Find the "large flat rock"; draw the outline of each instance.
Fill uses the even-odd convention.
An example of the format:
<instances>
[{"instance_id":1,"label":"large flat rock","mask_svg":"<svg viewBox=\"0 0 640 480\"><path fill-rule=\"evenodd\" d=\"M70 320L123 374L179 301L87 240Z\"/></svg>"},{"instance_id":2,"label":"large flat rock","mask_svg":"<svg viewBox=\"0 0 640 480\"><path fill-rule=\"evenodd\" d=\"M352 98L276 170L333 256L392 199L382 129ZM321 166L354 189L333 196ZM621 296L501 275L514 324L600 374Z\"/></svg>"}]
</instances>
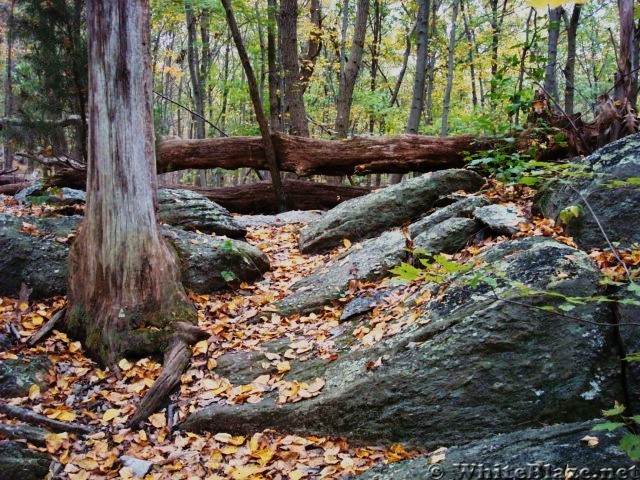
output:
<instances>
[{"instance_id":1,"label":"large flat rock","mask_svg":"<svg viewBox=\"0 0 640 480\"><path fill-rule=\"evenodd\" d=\"M577 244L584 249L599 248L608 248L605 233L613 243L621 248L629 248L640 242L640 223L637 218L640 207L640 134L635 134L607 145L577 163L585 169L579 175L563 177L548 184L537 197L536 203L541 212L549 218L558 219L562 211L571 207L579 207L578 216L565 215L567 234L573 236Z\"/></svg>"},{"instance_id":2,"label":"large flat rock","mask_svg":"<svg viewBox=\"0 0 640 480\"><path fill-rule=\"evenodd\" d=\"M589 420L623 397L617 353L614 348L614 328L608 326L612 312L597 303L579 305L571 312L578 320L573 320L546 310L564 303L559 295L600 295L599 272L585 253L548 238L529 238L509 241L491 248L484 256L486 265L455 276L437 298L420 305L408 304L408 315L417 315L416 321L400 333L371 347L346 353L333 362L322 365L315 364L297 373L300 378L324 377L327 383L319 396L298 402L276 405L272 397L251 405L211 405L189 416L180 428L189 431L213 430L247 434L267 428L304 434L344 436L355 442L401 442L429 448L463 443L498 433L512 432L527 426ZM381 358L383 365L373 370L367 367Z\"/></svg>"},{"instance_id":3,"label":"large flat rock","mask_svg":"<svg viewBox=\"0 0 640 480\"><path fill-rule=\"evenodd\" d=\"M368 238L395 227L399 227L429 211L438 198L459 190L474 192L480 189L484 182L481 176L471 171L454 169L428 173L402 183L381 189L364 196L346 201L329 211L320 219L311 223L302 233L300 239L300 248L303 253L326 251L340 244L345 237L353 242Z\"/></svg>"},{"instance_id":4,"label":"large flat rock","mask_svg":"<svg viewBox=\"0 0 640 480\"><path fill-rule=\"evenodd\" d=\"M414 480L419 479L458 480L462 478L512 479L575 478L606 478L610 468L613 473L620 469L621 474L607 478L630 478L637 470L627 455L617 447L624 431L607 432L591 430L599 421L552 426L538 429L530 429L494 436L462 446L451 447L444 452L444 459L434 463L427 458L421 457L376 467L351 479L356 480ZM588 436L598 444L591 446L583 439Z\"/></svg>"}]
</instances>

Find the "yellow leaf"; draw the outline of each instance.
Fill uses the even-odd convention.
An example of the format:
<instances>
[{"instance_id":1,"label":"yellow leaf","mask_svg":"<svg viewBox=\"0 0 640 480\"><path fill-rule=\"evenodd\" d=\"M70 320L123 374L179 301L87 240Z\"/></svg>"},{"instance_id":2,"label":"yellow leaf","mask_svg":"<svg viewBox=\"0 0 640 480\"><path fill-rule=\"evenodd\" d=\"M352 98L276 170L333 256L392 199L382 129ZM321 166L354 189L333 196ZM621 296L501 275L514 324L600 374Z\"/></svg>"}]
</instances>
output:
<instances>
[{"instance_id":1,"label":"yellow leaf","mask_svg":"<svg viewBox=\"0 0 640 480\"><path fill-rule=\"evenodd\" d=\"M275 453L273 450L266 448L268 449L257 450L252 452L251 455L252 457L257 459L259 464L262 466L266 465L273 457Z\"/></svg>"},{"instance_id":2,"label":"yellow leaf","mask_svg":"<svg viewBox=\"0 0 640 480\"><path fill-rule=\"evenodd\" d=\"M104 422L108 422L120 416L120 410L118 409L109 409L104 412L103 416L103 420Z\"/></svg>"},{"instance_id":3,"label":"yellow leaf","mask_svg":"<svg viewBox=\"0 0 640 480\"><path fill-rule=\"evenodd\" d=\"M28 303L24 302L21 302L18 307L21 312L26 312L29 308L29 307Z\"/></svg>"},{"instance_id":4,"label":"yellow leaf","mask_svg":"<svg viewBox=\"0 0 640 480\"><path fill-rule=\"evenodd\" d=\"M156 413L158 414L151 415L149 418L150 423L155 427L158 428L162 428L166 426L167 424L166 420L166 416L162 413Z\"/></svg>"},{"instance_id":5,"label":"yellow leaf","mask_svg":"<svg viewBox=\"0 0 640 480\"><path fill-rule=\"evenodd\" d=\"M350 240L346 238L344 240L343 238L343 243L346 248L350 248L352 244Z\"/></svg>"},{"instance_id":6,"label":"yellow leaf","mask_svg":"<svg viewBox=\"0 0 640 480\"><path fill-rule=\"evenodd\" d=\"M284 361L282 362L278 362L276 365L277 371L280 373L284 373L291 370L291 366L289 361Z\"/></svg>"},{"instance_id":7,"label":"yellow leaf","mask_svg":"<svg viewBox=\"0 0 640 480\"><path fill-rule=\"evenodd\" d=\"M69 352L71 353L75 353L81 351L81 343L79 342L73 342L69 344Z\"/></svg>"},{"instance_id":8,"label":"yellow leaf","mask_svg":"<svg viewBox=\"0 0 640 480\"><path fill-rule=\"evenodd\" d=\"M221 449L220 451L222 454L229 455L237 453L239 447L230 445Z\"/></svg>"},{"instance_id":9,"label":"yellow leaf","mask_svg":"<svg viewBox=\"0 0 640 480\"><path fill-rule=\"evenodd\" d=\"M299 480L305 476L307 475L306 472L296 469L288 474L289 478L289 480Z\"/></svg>"},{"instance_id":10,"label":"yellow leaf","mask_svg":"<svg viewBox=\"0 0 640 480\"><path fill-rule=\"evenodd\" d=\"M41 391L39 385L35 384L34 384L30 386L28 395L29 399L33 400L40 396Z\"/></svg>"},{"instance_id":11,"label":"yellow leaf","mask_svg":"<svg viewBox=\"0 0 640 480\"><path fill-rule=\"evenodd\" d=\"M127 371L131 369L134 366L125 358L118 363L119 368L123 371Z\"/></svg>"},{"instance_id":12,"label":"yellow leaf","mask_svg":"<svg viewBox=\"0 0 640 480\"><path fill-rule=\"evenodd\" d=\"M71 422L75 420L77 415L73 412L68 410L64 410L60 409L49 415L46 415L52 418L54 418L63 422Z\"/></svg>"},{"instance_id":13,"label":"yellow leaf","mask_svg":"<svg viewBox=\"0 0 640 480\"><path fill-rule=\"evenodd\" d=\"M208 340L202 340L194 345L193 350L193 354L195 355L206 354L208 350Z\"/></svg>"},{"instance_id":14,"label":"yellow leaf","mask_svg":"<svg viewBox=\"0 0 640 480\"><path fill-rule=\"evenodd\" d=\"M231 469L230 475L233 480L244 480L257 473L264 471L264 467L254 466L239 466Z\"/></svg>"},{"instance_id":15,"label":"yellow leaf","mask_svg":"<svg viewBox=\"0 0 640 480\"><path fill-rule=\"evenodd\" d=\"M66 433L60 434L53 433L45 435L46 446L49 453L56 453L60 449L68 444L68 434Z\"/></svg>"},{"instance_id":16,"label":"yellow leaf","mask_svg":"<svg viewBox=\"0 0 640 480\"><path fill-rule=\"evenodd\" d=\"M219 450L214 450L211 455L210 459L208 462L206 466L211 469L214 470L219 468L221 464L223 459L222 454Z\"/></svg>"}]
</instances>

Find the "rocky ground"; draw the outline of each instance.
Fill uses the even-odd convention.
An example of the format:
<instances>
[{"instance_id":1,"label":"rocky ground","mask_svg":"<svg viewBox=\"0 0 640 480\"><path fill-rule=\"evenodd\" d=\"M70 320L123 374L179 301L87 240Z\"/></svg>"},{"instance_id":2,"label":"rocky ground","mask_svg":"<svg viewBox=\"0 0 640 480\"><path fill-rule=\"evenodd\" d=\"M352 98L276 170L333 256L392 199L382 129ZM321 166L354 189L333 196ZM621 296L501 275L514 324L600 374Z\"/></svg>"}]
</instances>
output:
<instances>
[{"instance_id":1,"label":"rocky ground","mask_svg":"<svg viewBox=\"0 0 640 480\"><path fill-rule=\"evenodd\" d=\"M620 360L639 346L637 301L629 278L637 279L640 263L635 230L616 228L615 219L602 218L613 241L619 235L623 242L614 254L600 238L582 236L585 226L567 225L576 237L569 237L555 221L562 209L546 192L536 203L550 218L535 213L533 193L528 187L486 183L472 172L450 171L358 199L354 208L339 207L332 213L240 220L216 209L213 217L202 207L210 234L165 227L182 257L192 260L182 274L219 278L213 283L192 284L191 298L198 306L200 326L211 335L193 347L193 361L168 405L138 431L123 427L161 367L153 358L121 360L122 380L83 356L82 346L57 330L32 347L27 340L66 305L63 296L41 298L14 281L11 297L0 298L0 394L9 406L0 408L0 435L29 442L0 441L0 474L15 469L16 457L34 467L20 478L43 478L51 468L61 478L273 479L336 478L360 474L373 479L427 478L438 464L444 478L457 478L456 465L467 462L514 463L548 462L567 479L571 468L630 467L632 463L618 447L623 431L592 431L602 411L618 402L637 409L639 369ZM36 256L24 253L23 263L39 263L37 275L23 277L39 285L62 282L45 268L49 249L62 261L73 234L62 226L72 220L49 220L60 207L18 204L13 198L1 197L2 245L45 245ZM203 258L220 251L239 255L235 263L263 259L258 271L263 276L222 275L213 262L198 270ZM62 427L28 430L9 407L21 407L70 426L80 425L76 434ZM386 203L422 194L423 204L377 214ZM222 217L237 246L217 233L208 219ZM376 223L348 220L358 212L376 215ZM176 206L192 200L191 196L168 200L174 218ZM617 164L606 151L595 165ZM441 196L433 194L433 185L439 192L447 178L453 181ZM254 260L237 253L243 244ZM632 202L635 194L622 191L625 201ZM590 251L577 248L585 240ZM586 181L583 191L596 188Z\"/></svg>"}]
</instances>

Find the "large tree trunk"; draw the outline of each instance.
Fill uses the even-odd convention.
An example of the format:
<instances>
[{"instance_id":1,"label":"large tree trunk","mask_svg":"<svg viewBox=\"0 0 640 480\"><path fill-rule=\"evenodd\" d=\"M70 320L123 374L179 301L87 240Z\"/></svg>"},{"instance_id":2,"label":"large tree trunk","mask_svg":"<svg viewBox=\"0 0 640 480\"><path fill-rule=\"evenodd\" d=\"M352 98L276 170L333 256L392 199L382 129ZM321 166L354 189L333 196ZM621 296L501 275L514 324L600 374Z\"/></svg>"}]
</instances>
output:
<instances>
[{"instance_id":1,"label":"large tree trunk","mask_svg":"<svg viewBox=\"0 0 640 480\"><path fill-rule=\"evenodd\" d=\"M196 341L199 332L193 325L197 320L196 312L181 286L179 266L175 254L160 235L155 214L155 188L156 184L149 46L149 9L148 0L89 0L87 14L88 21L90 86L89 91L89 159L87 179L87 201L85 219L70 253L69 304L65 325L72 335L82 340L89 354L118 372L118 360L127 355L143 355L165 352L165 368L131 421L137 424L155 410L179 381L179 377L189 360L189 343Z\"/></svg>"},{"instance_id":2,"label":"large tree trunk","mask_svg":"<svg viewBox=\"0 0 640 480\"><path fill-rule=\"evenodd\" d=\"M285 81L285 98L290 120L289 134L309 137L309 131L304 102L303 97L303 90L300 78L300 72L298 58L297 25L298 9L298 4L297 0L281 0L279 23L282 41L282 59Z\"/></svg>"},{"instance_id":3,"label":"large tree trunk","mask_svg":"<svg viewBox=\"0 0 640 480\"><path fill-rule=\"evenodd\" d=\"M348 59L340 76L338 97L336 106L337 110L335 129L336 135L340 138L347 138L349 130L350 114L353 97L353 93L360 68L362 60L367 23L369 6L369 0L358 0L357 6L356 19L352 44Z\"/></svg>"},{"instance_id":4,"label":"large tree trunk","mask_svg":"<svg viewBox=\"0 0 640 480\"><path fill-rule=\"evenodd\" d=\"M459 167L465 165L463 152L476 152L485 150L496 142L491 138L466 135L445 138L413 135L379 136L366 136L343 140L314 139L273 133L271 137L279 162L279 168L283 171L293 172L304 177L314 175L348 175L356 173L407 173L413 171L424 172ZM235 169L244 167L262 169L267 167L261 137L228 137L202 140L167 140L161 143L161 154L158 160L158 170L162 172L191 168L216 168Z\"/></svg>"}]
</instances>

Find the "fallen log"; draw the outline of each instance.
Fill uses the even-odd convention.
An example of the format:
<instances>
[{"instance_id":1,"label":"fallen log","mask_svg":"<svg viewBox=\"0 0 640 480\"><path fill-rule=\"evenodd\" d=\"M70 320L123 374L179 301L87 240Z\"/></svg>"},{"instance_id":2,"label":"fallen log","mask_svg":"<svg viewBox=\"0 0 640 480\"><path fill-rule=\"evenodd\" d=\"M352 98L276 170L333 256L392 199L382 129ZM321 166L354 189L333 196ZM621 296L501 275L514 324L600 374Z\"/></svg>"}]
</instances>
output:
<instances>
[{"instance_id":1,"label":"fallen log","mask_svg":"<svg viewBox=\"0 0 640 480\"><path fill-rule=\"evenodd\" d=\"M232 212L244 214L273 213L277 211L272 187L269 181L220 188L176 187L189 189L202 194L211 200ZM372 189L368 187L361 187L325 184L298 180L285 180L283 184L291 210L327 210L332 208L344 201L370 193Z\"/></svg>"},{"instance_id":2,"label":"fallen log","mask_svg":"<svg viewBox=\"0 0 640 480\"><path fill-rule=\"evenodd\" d=\"M0 194L9 195L14 195L23 189L31 185L29 182L21 182L19 183L15 183L3 185L0 185Z\"/></svg>"},{"instance_id":3,"label":"fallen log","mask_svg":"<svg viewBox=\"0 0 640 480\"><path fill-rule=\"evenodd\" d=\"M470 135L443 137L412 135L374 136L360 136L345 140L331 140L293 136L274 132L272 138L278 158L280 170L294 173L303 177L314 175L350 175L356 173L394 173L425 172L465 166L465 152L471 153L490 149L495 143L495 139ZM184 169L222 168L227 169L247 168L268 169L260 137L227 137L196 140L168 139L160 143L157 164L158 172L163 173Z\"/></svg>"}]
</instances>

